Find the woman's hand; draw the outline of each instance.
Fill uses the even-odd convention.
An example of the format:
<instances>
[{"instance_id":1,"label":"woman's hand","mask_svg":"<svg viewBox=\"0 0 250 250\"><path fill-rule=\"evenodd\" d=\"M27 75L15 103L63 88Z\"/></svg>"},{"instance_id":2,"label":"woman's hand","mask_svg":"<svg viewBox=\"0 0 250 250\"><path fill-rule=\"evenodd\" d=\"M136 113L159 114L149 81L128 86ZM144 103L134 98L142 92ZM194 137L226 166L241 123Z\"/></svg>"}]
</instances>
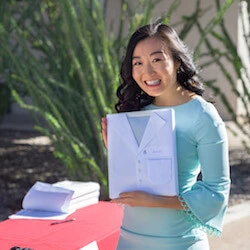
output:
<instances>
[{"instance_id":1,"label":"woman's hand","mask_svg":"<svg viewBox=\"0 0 250 250\"><path fill-rule=\"evenodd\" d=\"M101 122L102 128L102 132L104 143L106 147L107 148L108 148L107 133L107 120L104 116L102 119L102 124Z\"/></svg>"},{"instance_id":2,"label":"woman's hand","mask_svg":"<svg viewBox=\"0 0 250 250\"><path fill-rule=\"evenodd\" d=\"M167 196L155 195L142 191L134 191L130 192L124 192L120 194L118 198L111 200L112 203L116 203L126 205L133 207L151 207L168 208L180 210L184 209L183 208L177 196Z\"/></svg>"},{"instance_id":3,"label":"woman's hand","mask_svg":"<svg viewBox=\"0 0 250 250\"><path fill-rule=\"evenodd\" d=\"M119 198L114 198L116 199L111 200L111 202L116 203L127 205L133 207L137 206L146 207L153 207L155 206L154 201L155 203L155 196L149 193L142 191L135 191L131 192L124 192L120 194Z\"/></svg>"}]
</instances>

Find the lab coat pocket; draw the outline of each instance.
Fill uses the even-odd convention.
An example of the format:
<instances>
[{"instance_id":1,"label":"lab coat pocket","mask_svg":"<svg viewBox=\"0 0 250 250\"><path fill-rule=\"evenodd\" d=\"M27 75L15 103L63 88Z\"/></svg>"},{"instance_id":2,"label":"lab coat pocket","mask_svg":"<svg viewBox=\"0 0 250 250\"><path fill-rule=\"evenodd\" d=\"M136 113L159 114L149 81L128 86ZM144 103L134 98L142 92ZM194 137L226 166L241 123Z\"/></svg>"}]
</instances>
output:
<instances>
[{"instance_id":1,"label":"lab coat pocket","mask_svg":"<svg viewBox=\"0 0 250 250\"><path fill-rule=\"evenodd\" d=\"M172 162L171 158L163 157L159 158L148 158L147 162L148 164L148 177L150 181L154 184L162 184L171 182L172 178Z\"/></svg>"}]
</instances>

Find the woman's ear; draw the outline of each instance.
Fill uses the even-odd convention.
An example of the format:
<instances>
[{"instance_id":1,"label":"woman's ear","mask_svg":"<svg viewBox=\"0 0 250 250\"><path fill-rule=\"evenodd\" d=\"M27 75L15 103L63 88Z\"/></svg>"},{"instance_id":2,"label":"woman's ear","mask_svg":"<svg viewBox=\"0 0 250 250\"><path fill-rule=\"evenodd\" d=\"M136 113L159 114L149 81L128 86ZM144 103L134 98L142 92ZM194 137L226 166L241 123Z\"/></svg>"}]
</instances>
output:
<instances>
[{"instance_id":1,"label":"woman's ear","mask_svg":"<svg viewBox=\"0 0 250 250\"><path fill-rule=\"evenodd\" d=\"M176 71L177 73L179 69L180 70L181 65L181 61L177 60L175 62Z\"/></svg>"}]
</instances>

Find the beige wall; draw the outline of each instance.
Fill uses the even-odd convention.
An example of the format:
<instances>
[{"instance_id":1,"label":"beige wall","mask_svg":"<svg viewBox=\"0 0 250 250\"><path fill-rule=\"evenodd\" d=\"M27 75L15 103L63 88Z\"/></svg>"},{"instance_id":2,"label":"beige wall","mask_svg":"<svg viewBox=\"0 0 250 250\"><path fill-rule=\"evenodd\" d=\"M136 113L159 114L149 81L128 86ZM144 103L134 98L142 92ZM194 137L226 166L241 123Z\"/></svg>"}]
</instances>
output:
<instances>
[{"instance_id":1,"label":"beige wall","mask_svg":"<svg viewBox=\"0 0 250 250\"><path fill-rule=\"evenodd\" d=\"M236 112L238 112L238 104L236 96L232 93L230 85L221 72L220 68L216 65L212 65L203 69L201 75L204 80L213 79L217 79L217 84L230 101ZM237 33L238 11L238 5L239 1L235 0L234 4L230 8L226 14L225 19L225 24L231 37L235 44L237 44ZM194 12L196 0L183 0L181 4L172 16L171 15L170 24L173 25L180 21L182 16L186 15L186 16L190 15ZM215 1L211 0L209 1L205 0L201 0L201 5L202 9L209 9L204 16L200 19L200 23L202 27L205 27L208 22L214 17L216 8L215 7ZM108 26L111 21L115 24L120 16L120 0L110 0L110 4L108 10ZM226 110L219 97L214 95L212 91L207 87L205 97L213 97L216 103L215 104L224 120L230 120L230 114ZM188 35L185 40L186 43L191 50L194 50L200 37L199 33L197 29L193 29ZM157 5L153 21L158 17L167 12L172 0L163 0ZM233 68L224 59L223 64L226 68L232 74L232 78L235 83L237 82L237 78L233 71ZM217 40L210 38L212 43L217 49L222 49L221 44ZM129 2L131 7L135 7L138 1L130 0ZM196 63L201 64L208 60L200 59ZM180 25L175 27L178 33L181 29ZM201 50L206 51L205 45ZM221 4L226 1L221 0Z\"/></svg>"},{"instance_id":2,"label":"beige wall","mask_svg":"<svg viewBox=\"0 0 250 250\"><path fill-rule=\"evenodd\" d=\"M247 42L244 37L244 33L243 30L248 34L250 33L249 20L249 18L247 8L247 3L242 1L239 7L241 10L241 14L239 18L238 19L238 54L240 57L242 61L245 68L245 70L242 70L242 76L247 89L250 90L250 81L249 83L250 75L250 53L249 49L250 43L250 37L248 37ZM240 98L237 103L238 110L238 114L247 117L246 108ZM248 105L248 110L250 113L250 104L249 100L247 100L246 96L244 93L243 85L241 81L242 80L238 80L238 89L240 93L244 96L245 96L245 101Z\"/></svg>"}]
</instances>

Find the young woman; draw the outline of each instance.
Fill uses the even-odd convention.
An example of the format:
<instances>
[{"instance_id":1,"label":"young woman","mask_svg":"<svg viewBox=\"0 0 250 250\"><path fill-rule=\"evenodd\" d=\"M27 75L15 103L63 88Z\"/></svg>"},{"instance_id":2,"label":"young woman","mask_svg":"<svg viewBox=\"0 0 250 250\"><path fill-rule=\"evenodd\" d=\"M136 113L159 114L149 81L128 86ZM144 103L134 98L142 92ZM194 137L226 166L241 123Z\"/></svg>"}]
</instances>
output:
<instances>
[{"instance_id":1,"label":"young woman","mask_svg":"<svg viewBox=\"0 0 250 250\"><path fill-rule=\"evenodd\" d=\"M207 238L207 233L220 236L222 230L224 216L227 208L230 185L227 136L224 123L213 105L205 101L202 97L204 91L203 86L199 79L189 51L180 39L174 29L167 25L158 23L144 26L138 29L132 36L129 42L124 60L121 67L121 76L122 82L117 91L118 101L115 108L119 112L168 108L172 108L175 112L179 191L179 196L172 197L155 195L141 191L125 192L111 202L124 204L124 215L117 249L156 250L185 250L189 249L206 250L210 248ZM104 141L107 147L107 128L106 119L102 119ZM201 170L202 180L197 181L197 177Z\"/></svg>"}]
</instances>

